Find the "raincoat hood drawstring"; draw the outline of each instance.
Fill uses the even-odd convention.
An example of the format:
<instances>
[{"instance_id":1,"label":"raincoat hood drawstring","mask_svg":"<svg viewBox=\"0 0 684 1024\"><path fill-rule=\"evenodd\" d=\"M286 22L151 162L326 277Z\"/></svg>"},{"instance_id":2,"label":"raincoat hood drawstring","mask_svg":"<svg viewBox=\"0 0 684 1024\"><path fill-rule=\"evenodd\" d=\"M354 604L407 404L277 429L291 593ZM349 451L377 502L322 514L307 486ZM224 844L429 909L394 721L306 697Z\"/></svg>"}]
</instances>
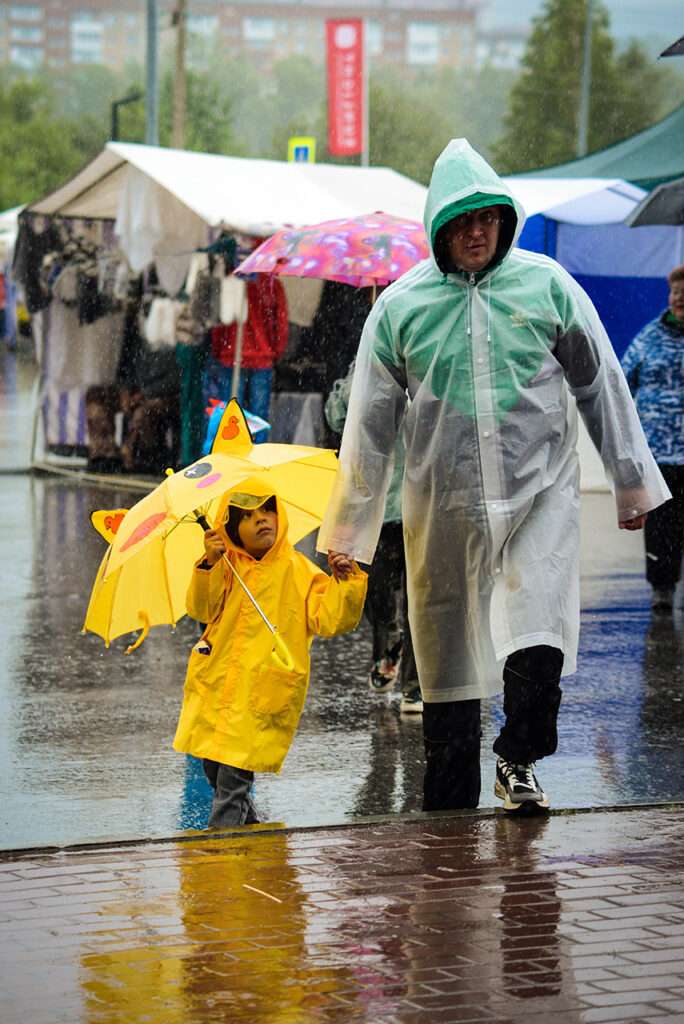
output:
<instances>
[{"instance_id":1,"label":"raincoat hood drawstring","mask_svg":"<svg viewBox=\"0 0 684 1024\"><path fill-rule=\"evenodd\" d=\"M486 320L486 338L487 342L491 342L491 278L488 277L486 283L487 288L486 293L487 297L486 304L487 319ZM470 298L465 302L466 316L466 334L470 339L472 336L472 318ZM471 273L469 282L469 286L476 287L475 275Z\"/></svg>"}]
</instances>

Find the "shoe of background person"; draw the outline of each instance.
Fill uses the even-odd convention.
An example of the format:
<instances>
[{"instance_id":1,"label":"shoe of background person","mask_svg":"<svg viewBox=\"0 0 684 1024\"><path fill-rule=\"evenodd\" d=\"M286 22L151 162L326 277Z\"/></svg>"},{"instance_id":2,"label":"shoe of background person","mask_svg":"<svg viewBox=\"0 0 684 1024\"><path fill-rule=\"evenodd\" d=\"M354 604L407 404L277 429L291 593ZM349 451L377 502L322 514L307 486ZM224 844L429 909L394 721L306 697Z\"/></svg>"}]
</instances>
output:
<instances>
[{"instance_id":1,"label":"shoe of background person","mask_svg":"<svg viewBox=\"0 0 684 1024\"><path fill-rule=\"evenodd\" d=\"M661 614L668 614L672 612L674 600L674 588L653 588L651 608L653 612Z\"/></svg>"},{"instance_id":2,"label":"shoe of background person","mask_svg":"<svg viewBox=\"0 0 684 1024\"><path fill-rule=\"evenodd\" d=\"M401 654L401 639L391 647L387 649L382 657L373 664L368 681L370 690L377 693L387 692L393 688L398 676Z\"/></svg>"},{"instance_id":3,"label":"shoe of background person","mask_svg":"<svg viewBox=\"0 0 684 1024\"><path fill-rule=\"evenodd\" d=\"M400 711L406 713L423 713L423 704L421 692L419 687L415 687L414 689L402 695L400 705Z\"/></svg>"},{"instance_id":4,"label":"shoe of background person","mask_svg":"<svg viewBox=\"0 0 684 1024\"><path fill-rule=\"evenodd\" d=\"M534 764L515 764L498 757L496 766L495 795L504 801L504 810L513 812L532 813L549 808L549 802L536 777L533 770Z\"/></svg>"},{"instance_id":5,"label":"shoe of background person","mask_svg":"<svg viewBox=\"0 0 684 1024\"><path fill-rule=\"evenodd\" d=\"M376 693L384 693L390 691L394 686L397 678L398 670L398 662L393 660L386 655L374 663L369 676L369 689Z\"/></svg>"}]
</instances>

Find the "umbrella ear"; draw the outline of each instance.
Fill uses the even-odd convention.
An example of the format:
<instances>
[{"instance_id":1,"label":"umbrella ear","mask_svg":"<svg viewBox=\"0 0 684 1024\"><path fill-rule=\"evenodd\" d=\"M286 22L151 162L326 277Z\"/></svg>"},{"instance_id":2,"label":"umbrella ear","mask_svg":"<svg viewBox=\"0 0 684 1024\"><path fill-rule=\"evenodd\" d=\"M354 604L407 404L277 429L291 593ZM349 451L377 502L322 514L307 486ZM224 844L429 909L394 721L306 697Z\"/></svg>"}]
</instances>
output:
<instances>
[{"instance_id":1,"label":"umbrella ear","mask_svg":"<svg viewBox=\"0 0 684 1024\"><path fill-rule=\"evenodd\" d=\"M116 534L124 518L128 511L127 509L117 509L113 510L99 510L91 512L90 517L92 525L105 540L109 545L113 542Z\"/></svg>"},{"instance_id":2,"label":"umbrella ear","mask_svg":"<svg viewBox=\"0 0 684 1024\"><path fill-rule=\"evenodd\" d=\"M219 424L212 447L212 453L222 453L229 454L249 450L253 445L253 439L243 412L237 400L233 398L228 403Z\"/></svg>"}]
</instances>

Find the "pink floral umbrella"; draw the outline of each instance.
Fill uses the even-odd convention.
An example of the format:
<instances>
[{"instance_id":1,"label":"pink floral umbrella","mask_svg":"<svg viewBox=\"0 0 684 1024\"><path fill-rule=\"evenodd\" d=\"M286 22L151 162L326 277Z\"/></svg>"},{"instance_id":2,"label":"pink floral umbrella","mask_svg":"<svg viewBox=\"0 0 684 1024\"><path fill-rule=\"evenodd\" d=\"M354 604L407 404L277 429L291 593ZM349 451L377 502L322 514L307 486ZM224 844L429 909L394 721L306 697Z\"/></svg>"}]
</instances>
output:
<instances>
[{"instance_id":1,"label":"pink floral umbrella","mask_svg":"<svg viewBox=\"0 0 684 1024\"><path fill-rule=\"evenodd\" d=\"M336 220L299 228L284 228L262 243L237 269L236 274L266 273L331 280L357 287L381 286L391 283L429 254L424 228L419 222L378 212L353 218Z\"/></svg>"}]
</instances>

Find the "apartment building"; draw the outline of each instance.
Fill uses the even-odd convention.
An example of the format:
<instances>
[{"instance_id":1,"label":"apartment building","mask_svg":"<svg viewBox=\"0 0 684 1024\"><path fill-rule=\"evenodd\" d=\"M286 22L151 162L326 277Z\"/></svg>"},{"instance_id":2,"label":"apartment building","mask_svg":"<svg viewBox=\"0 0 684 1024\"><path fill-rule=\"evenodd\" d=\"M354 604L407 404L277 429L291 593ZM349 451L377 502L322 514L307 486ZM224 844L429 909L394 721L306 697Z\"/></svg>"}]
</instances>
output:
<instances>
[{"instance_id":1,"label":"apartment building","mask_svg":"<svg viewBox=\"0 0 684 1024\"><path fill-rule=\"evenodd\" d=\"M365 19L368 54L372 61L411 68L470 67L475 65L478 16L484 0L345 0L231 0L188 0L187 19L190 59L197 64L214 51L229 57L244 56L260 61L266 71L275 61L291 56L307 57L317 62L323 62L326 18L357 17ZM0 6L0 61L31 71L39 67L59 68L94 63L120 70L129 60L143 62L145 49L145 4L140 0L20 0ZM159 13L162 46L171 44L173 0L160 0Z\"/></svg>"}]
</instances>

